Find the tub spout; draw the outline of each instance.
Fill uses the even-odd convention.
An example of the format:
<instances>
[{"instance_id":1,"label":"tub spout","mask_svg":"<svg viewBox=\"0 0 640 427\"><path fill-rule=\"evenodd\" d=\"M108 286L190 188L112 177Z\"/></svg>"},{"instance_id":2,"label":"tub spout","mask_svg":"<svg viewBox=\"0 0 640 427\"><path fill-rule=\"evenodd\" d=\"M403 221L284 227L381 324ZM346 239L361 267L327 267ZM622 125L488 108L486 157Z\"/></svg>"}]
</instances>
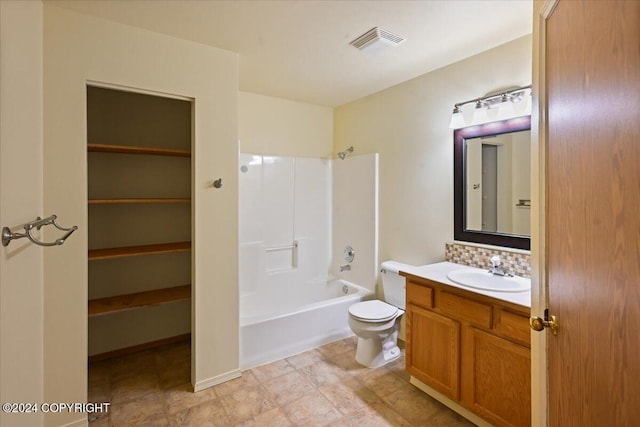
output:
<instances>
[{"instance_id":1,"label":"tub spout","mask_svg":"<svg viewBox=\"0 0 640 427\"><path fill-rule=\"evenodd\" d=\"M351 268L350 264L348 264L346 265L340 266L340 272L349 271L351 270Z\"/></svg>"}]
</instances>

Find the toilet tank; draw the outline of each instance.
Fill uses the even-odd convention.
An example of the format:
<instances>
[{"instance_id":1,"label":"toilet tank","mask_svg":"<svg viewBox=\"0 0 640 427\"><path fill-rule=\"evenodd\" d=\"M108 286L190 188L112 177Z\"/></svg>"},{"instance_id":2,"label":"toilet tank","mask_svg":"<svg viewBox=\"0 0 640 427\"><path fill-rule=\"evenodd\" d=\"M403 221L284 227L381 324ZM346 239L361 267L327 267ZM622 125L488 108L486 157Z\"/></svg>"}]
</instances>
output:
<instances>
[{"instance_id":1,"label":"toilet tank","mask_svg":"<svg viewBox=\"0 0 640 427\"><path fill-rule=\"evenodd\" d=\"M393 261L386 261L381 264L382 283L384 295L384 300L388 303L394 306L402 309L406 309L406 281L404 277L399 275L398 272L402 270L407 270L407 267L413 267L408 265Z\"/></svg>"}]
</instances>

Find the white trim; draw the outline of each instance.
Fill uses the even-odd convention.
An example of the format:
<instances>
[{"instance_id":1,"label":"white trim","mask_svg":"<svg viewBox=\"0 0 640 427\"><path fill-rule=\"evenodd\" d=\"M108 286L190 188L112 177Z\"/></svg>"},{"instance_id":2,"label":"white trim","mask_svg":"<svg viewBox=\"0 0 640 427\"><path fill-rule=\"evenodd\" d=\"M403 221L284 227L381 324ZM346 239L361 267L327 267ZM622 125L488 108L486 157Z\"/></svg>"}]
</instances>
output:
<instances>
[{"instance_id":1,"label":"white trim","mask_svg":"<svg viewBox=\"0 0 640 427\"><path fill-rule=\"evenodd\" d=\"M533 51L538 53L533 59L533 90L532 95L534 107L532 113L532 172L536 174L537 179L532 181L532 206L531 217L532 221L531 246L532 251L531 262L532 297L531 316L542 316L548 300L546 237L546 184L547 119L546 74L546 29L547 21L557 6L559 0L547 0L541 5L539 0L534 7L534 42ZM531 381L532 391L531 396L532 414L531 427L544 427L549 425L548 407L547 334L531 332Z\"/></svg>"},{"instance_id":2,"label":"white trim","mask_svg":"<svg viewBox=\"0 0 640 427\"><path fill-rule=\"evenodd\" d=\"M58 426L61 427L87 427L88 425L88 420L86 415L84 415L84 418L73 422Z\"/></svg>"},{"instance_id":3,"label":"white trim","mask_svg":"<svg viewBox=\"0 0 640 427\"><path fill-rule=\"evenodd\" d=\"M410 384L411 384L441 403L479 427L492 427L494 426L458 403L449 398L412 376L410 377Z\"/></svg>"},{"instance_id":4,"label":"white trim","mask_svg":"<svg viewBox=\"0 0 640 427\"><path fill-rule=\"evenodd\" d=\"M225 382L233 379L241 377L242 372L238 369L226 373L197 382L194 385L194 392L198 392L203 390Z\"/></svg>"},{"instance_id":5,"label":"white trim","mask_svg":"<svg viewBox=\"0 0 640 427\"><path fill-rule=\"evenodd\" d=\"M122 91L152 96L168 98L185 101L192 102L196 99L195 98L163 92L116 84L96 81L92 80L86 80L86 85L88 86Z\"/></svg>"}]
</instances>

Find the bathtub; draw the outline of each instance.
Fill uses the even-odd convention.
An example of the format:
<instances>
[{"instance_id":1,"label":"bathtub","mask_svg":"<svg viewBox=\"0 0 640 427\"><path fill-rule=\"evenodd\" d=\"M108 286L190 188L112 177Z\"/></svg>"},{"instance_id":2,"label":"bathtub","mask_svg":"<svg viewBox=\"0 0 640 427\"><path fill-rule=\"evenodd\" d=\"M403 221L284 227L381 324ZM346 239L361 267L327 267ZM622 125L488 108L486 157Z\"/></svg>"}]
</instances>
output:
<instances>
[{"instance_id":1,"label":"bathtub","mask_svg":"<svg viewBox=\"0 0 640 427\"><path fill-rule=\"evenodd\" d=\"M348 322L348 307L356 302L372 298L373 292L352 283L338 279L309 282L302 286L284 286L276 287L267 294L253 293L241 296L240 305L240 368L246 369L294 355L352 335Z\"/></svg>"}]
</instances>

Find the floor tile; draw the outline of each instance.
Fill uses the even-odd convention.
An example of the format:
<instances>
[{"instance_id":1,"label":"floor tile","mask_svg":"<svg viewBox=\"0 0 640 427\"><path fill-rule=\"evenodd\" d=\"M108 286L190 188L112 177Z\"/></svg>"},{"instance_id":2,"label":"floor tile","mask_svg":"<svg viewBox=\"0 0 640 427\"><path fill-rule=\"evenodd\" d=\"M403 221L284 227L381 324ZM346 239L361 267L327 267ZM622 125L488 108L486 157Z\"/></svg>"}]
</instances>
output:
<instances>
[{"instance_id":1,"label":"floor tile","mask_svg":"<svg viewBox=\"0 0 640 427\"><path fill-rule=\"evenodd\" d=\"M257 416L238 425L240 427L292 427L294 426L288 418L280 408L275 408L258 415Z\"/></svg>"},{"instance_id":2,"label":"floor tile","mask_svg":"<svg viewBox=\"0 0 640 427\"><path fill-rule=\"evenodd\" d=\"M160 396L160 391L158 375L154 372L139 372L123 377L118 380L114 380L111 385L111 397L110 402L113 404L138 399L143 396L149 394L156 393Z\"/></svg>"},{"instance_id":3,"label":"floor tile","mask_svg":"<svg viewBox=\"0 0 640 427\"><path fill-rule=\"evenodd\" d=\"M251 371L246 371L242 373L242 376L223 383L215 386L213 388L218 397L222 397L229 394L233 393L237 391L258 385L258 382L254 375Z\"/></svg>"},{"instance_id":4,"label":"floor tile","mask_svg":"<svg viewBox=\"0 0 640 427\"><path fill-rule=\"evenodd\" d=\"M475 425L466 419L455 412L443 406L444 407L439 408L435 414L429 418L429 426L438 427L474 427Z\"/></svg>"},{"instance_id":5,"label":"floor tile","mask_svg":"<svg viewBox=\"0 0 640 427\"><path fill-rule=\"evenodd\" d=\"M111 374L112 380L119 380L125 377L145 372L156 372L155 354L151 350L147 350L113 359L111 363Z\"/></svg>"},{"instance_id":6,"label":"floor tile","mask_svg":"<svg viewBox=\"0 0 640 427\"><path fill-rule=\"evenodd\" d=\"M346 352L353 352L355 355L356 346L356 342L349 338L333 342L320 347L317 350L324 355L328 357L332 357L340 355Z\"/></svg>"},{"instance_id":7,"label":"floor tile","mask_svg":"<svg viewBox=\"0 0 640 427\"><path fill-rule=\"evenodd\" d=\"M141 396L129 401L118 404L114 403L110 406L111 426L124 426L142 424L150 419L159 419L159 416L166 417L164 402L159 394L148 394Z\"/></svg>"},{"instance_id":8,"label":"floor tile","mask_svg":"<svg viewBox=\"0 0 640 427\"><path fill-rule=\"evenodd\" d=\"M314 349L309 351L292 356L286 359L295 369L299 369L319 362L323 360L324 356L318 350Z\"/></svg>"},{"instance_id":9,"label":"floor tile","mask_svg":"<svg viewBox=\"0 0 640 427\"><path fill-rule=\"evenodd\" d=\"M241 377L194 394L190 383L191 355L189 343L175 344L89 365L88 401L111 403L110 411L91 421L90 427L127 426L207 426L278 427L349 426L366 427L391 426L472 427L471 423L409 384L409 376L404 370L404 356L384 367L372 369L363 367L355 361L356 338L351 337L325 346L243 372Z\"/></svg>"},{"instance_id":10,"label":"floor tile","mask_svg":"<svg viewBox=\"0 0 640 427\"><path fill-rule=\"evenodd\" d=\"M218 400L213 400L171 415L169 419L171 427L192 427L227 427L232 425L224 409Z\"/></svg>"},{"instance_id":11,"label":"floor tile","mask_svg":"<svg viewBox=\"0 0 640 427\"><path fill-rule=\"evenodd\" d=\"M164 394L168 413L173 414L210 401L218 398L212 388L207 389L194 393L192 385L189 382L181 385L172 387L172 388L164 391Z\"/></svg>"},{"instance_id":12,"label":"floor tile","mask_svg":"<svg viewBox=\"0 0 640 427\"><path fill-rule=\"evenodd\" d=\"M321 386L328 384L338 383L349 377L349 374L343 371L337 366L327 361L321 361L313 365L310 365L301 369L300 370L303 375L316 386Z\"/></svg>"},{"instance_id":13,"label":"floor tile","mask_svg":"<svg viewBox=\"0 0 640 427\"><path fill-rule=\"evenodd\" d=\"M307 378L297 371L295 371L290 373L263 383L265 388L273 398L277 404L282 405L298 399L307 394L312 392L316 389Z\"/></svg>"},{"instance_id":14,"label":"floor tile","mask_svg":"<svg viewBox=\"0 0 640 427\"><path fill-rule=\"evenodd\" d=\"M319 388L320 392L343 414L348 414L368 409L370 403L379 402L380 398L370 389L356 379L350 378L339 383L327 384Z\"/></svg>"},{"instance_id":15,"label":"floor tile","mask_svg":"<svg viewBox=\"0 0 640 427\"><path fill-rule=\"evenodd\" d=\"M235 423L239 423L255 417L260 414L269 410L276 406L273 400L262 386L256 386L249 388L240 390L224 396L219 399L229 417L231 422Z\"/></svg>"},{"instance_id":16,"label":"floor tile","mask_svg":"<svg viewBox=\"0 0 640 427\"><path fill-rule=\"evenodd\" d=\"M330 359L334 364L345 372L351 375L358 376L363 374L371 369L364 366L360 364L356 361L353 352L347 352Z\"/></svg>"},{"instance_id":17,"label":"floor tile","mask_svg":"<svg viewBox=\"0 0 640 427\"><path fill-rule=\"evenodd\" d=\"M251 372L255 375L256 379L260 382L268 380L293 372L296 369L284 359L264 365L251 369Z\"/></svg>"},{"instance_id":18,"label":"floor tile","mask_svg":"<svg viewBox=\"0 0 640 427\"><path fill-rule=\"evenodd\" d=\"M331 427L387 427L391 426L396 427L415 427L411 423L385 404L383 403L373 403L369 408L343 416L343 418Z\"/></svg>"},{"instance_id":19,"label":"floor tile","mask_svg":"<svg viewBox=\"0 0 640 427\"><path fill-rule=\"evenodd\" d=\"M342 415L321 393L317 392L307 395L296 401L284 406L283 410L295 425L300 426L309 426L307 427L330 425L331 423L340 419Z\"/></svg>"},{"instance_id":20,"label":"floor tile","mask_svg":"<svg viewBox=\"0 0 640 427\"><path fill-rule=\"evenodd\" d=\"M407 385L409 381L400 377L385 367L379 367L381 368L372 369L362 373L358 378L362 381L378 395L378 396L383 397L393 393L401 387Z\"/></svg>"},{"instance_id":21,"label":"floor tile","mask_svg":"<svg viewBox=\"0 0 640 427\"><path fill-rule=\"evenodd\" d=\"M388 395L383 398L384 402L390 407L413 424L418 426L423 425L429 425L429 419L439 411L444 406L426 394L409 384L405 384L394 392Z\"/></svg>"}]
</instances>

